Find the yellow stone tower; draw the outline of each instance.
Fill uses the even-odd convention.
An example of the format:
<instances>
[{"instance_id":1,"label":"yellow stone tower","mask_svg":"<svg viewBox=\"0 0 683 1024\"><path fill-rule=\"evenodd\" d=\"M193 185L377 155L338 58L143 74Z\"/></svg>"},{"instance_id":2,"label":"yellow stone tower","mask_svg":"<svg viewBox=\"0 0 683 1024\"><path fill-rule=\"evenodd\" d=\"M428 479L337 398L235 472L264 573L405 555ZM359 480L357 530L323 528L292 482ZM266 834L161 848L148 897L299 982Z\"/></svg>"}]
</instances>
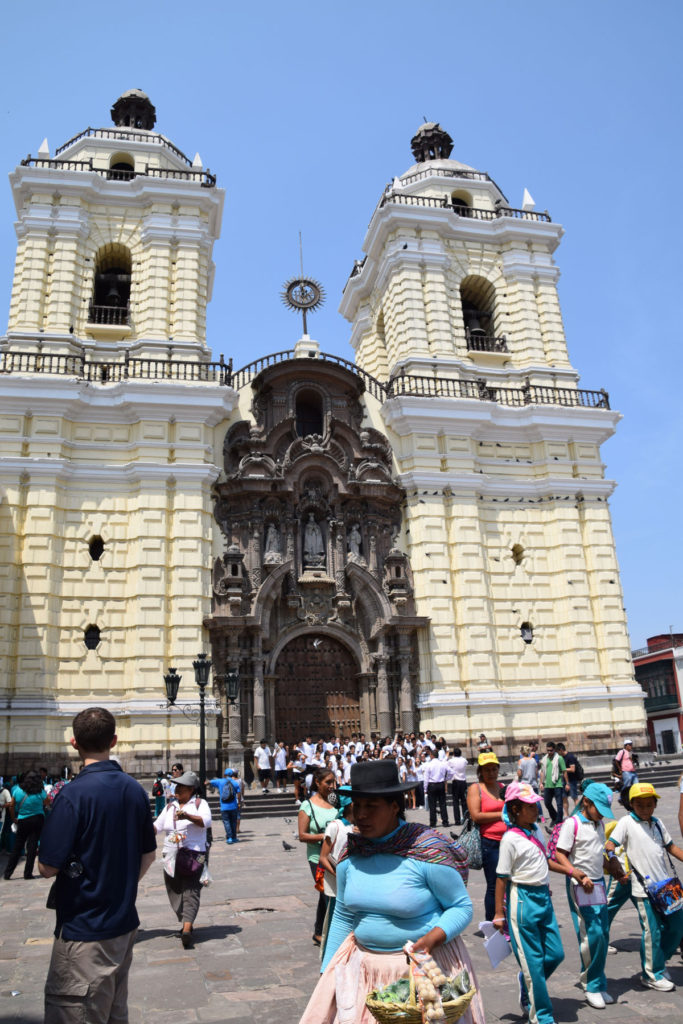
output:
<instances>
[{"instance_id":1,"label":"yellow stone tower","mask_svg":"<svg viewBox=\"0 0 683 1024\"><path fill-rule=\"evenodd\" d=\"M17 212L18 246L7 337L0 348L3 374L0 378L0 583L0 704L5 708L0 745L5 773L44 755L53 771L56 752L64 751L72 715L86 704L105 703L118 716L121 762L135 771L166 765L170 750L196 749L196 725L163 709L163 672L173 663L185 677L181 697L195 694L191 662L203 645L202 616L209 611L213 520L211 487L216 476L215 427L229 416L235 400L221 364L211 364L205 336L205 316L213 277L212 248L220 230L224 194L197 155L192 162L167 137L154 130L155 110L145 93L131 89L112 108L113 127L83 131L50 155L46 142L10 176Z\"/></svg>"},{"instance_id":2,"label":"yellow stone tower","mask_svg":"<svg viewBox=\"0 0 683 1024\"><path fill-rule=\"evenodd\" d=\"M568 355L556 286L559 273L553 257L563 231L546 213L538 213L526 191L522 209L513 209L490 176L450 158L453 140L438 124L425 123L411 141L416 164L386 187L372 217L363 246L366 256L354 266L339 309L350 322L357 364L388 385L388 400L368 410L392 443L400 481L406 490L404 541L414 575L417 613L431 617L431 628L422 632L419 705L421 726L445 735L476 737L480 731L512 753L523 738L558 735L581 751L611 745L625 732L644 732L643 694L635 682L608 501L615 484L605 479L599 446L612 435L619 419L604 391L582 391Z\"/></svg>"}]
</instances>

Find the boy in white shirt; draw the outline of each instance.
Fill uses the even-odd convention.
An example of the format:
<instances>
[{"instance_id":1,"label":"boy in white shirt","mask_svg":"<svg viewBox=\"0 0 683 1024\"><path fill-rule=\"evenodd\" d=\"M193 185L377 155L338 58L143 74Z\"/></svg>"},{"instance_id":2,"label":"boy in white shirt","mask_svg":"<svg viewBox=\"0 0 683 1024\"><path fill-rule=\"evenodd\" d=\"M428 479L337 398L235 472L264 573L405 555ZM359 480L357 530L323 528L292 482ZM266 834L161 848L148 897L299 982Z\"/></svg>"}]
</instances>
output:
<instances>
[{"instance_id":1,"label":"boy in white shirt","mask_svg":"<svg viewBox=\"0 0 683 1024\"><path fill-rule=\"evenodd\" d=\"M606 844L607 857L615 857L617 847L622 846L631 866L632 896L637 907L642 931L641 944L642 986L660 991L671 991L675 988L666 971L666 962L673 954L683 938L683 909L664 915L655 910L651 903L644 885L648 876L652 882L660 882L672 876L673 869L668 856L683 861L683 850L674 844L666 827L654 814L659 796L650 783L636 783L629 789L628 798L632 808L630 813L619 821Z\"/></svg>"},{"instance_id":2,"label":"boy in white shirt","mask_svg":"<svg viewBox=\"0 0 683 1024\"><path fill-rule=\"evenodd\" d=\"M262 739L257 747L254 751L254 762L257 769L259 781L262 787L262 794L268 794L268 786L271 780L271 752L265 739Z\"/></svg>"},{"instance_id":3,"label":"boy in white shirt","mask_svg":"<svg viewBox=\"0 0 683 1024\"><path fill-rule=\"evenodd\" d=\"M605 856L605 834L602 817L611 817L612 793L606 785L592 782L587 785L572 816L563 822L558 836L555 859L568 873L566 884L569 906L577 937L581 961L580 984L586 994L586 1001L594 1008L602 1008L615 1001L607 992L605 969L609 938L609 926L606 892L603 875Z\"/></svg>"}]
</instances>

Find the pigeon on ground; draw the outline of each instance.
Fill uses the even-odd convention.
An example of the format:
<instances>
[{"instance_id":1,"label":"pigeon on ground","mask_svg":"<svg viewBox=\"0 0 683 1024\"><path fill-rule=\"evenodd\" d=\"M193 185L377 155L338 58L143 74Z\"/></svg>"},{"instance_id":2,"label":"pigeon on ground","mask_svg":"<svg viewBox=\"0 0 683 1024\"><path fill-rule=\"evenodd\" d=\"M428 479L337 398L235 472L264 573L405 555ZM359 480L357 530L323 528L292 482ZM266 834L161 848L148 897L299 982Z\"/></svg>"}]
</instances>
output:
<instances>
[{"instance_id":1,"label":"pigeon on ground","mask_svg":"<svg viewBox=\"0 0 683 1024\"><path fill-rule=\"evenodd\" d=\"M288 852L294 849L294 848L295 847L283 840L282 843L283 849Z\"/></svg>"}]
</instances>

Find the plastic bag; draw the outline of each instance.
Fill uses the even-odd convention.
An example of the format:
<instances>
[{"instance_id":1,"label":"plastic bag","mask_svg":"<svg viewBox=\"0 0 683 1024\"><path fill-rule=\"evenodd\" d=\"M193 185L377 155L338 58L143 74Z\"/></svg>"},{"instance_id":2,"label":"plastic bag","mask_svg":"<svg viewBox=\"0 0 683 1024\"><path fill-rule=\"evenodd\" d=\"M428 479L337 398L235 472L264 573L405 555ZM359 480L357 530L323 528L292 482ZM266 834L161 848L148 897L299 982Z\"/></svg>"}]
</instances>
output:
<instances>
[{"instance_id":1,"label":"plastic bag","mask_svg":"<svg viewBox=\"0 0 683 1024\"><path fill-rule=\"evenodd\" d=\"M209 871L207 862L205 862L203 868L202 873L200 877L200 884L207 887L211 884L213 880L212 876Z\"/></svg>"},{"instance_id":2,"label":"plastic bag","mask_svg":"<svg viewBox=\"0 0 683 1024\"><path fill-rule=\"evenodd\" d=\"M168 832L164 839L162 851L162 858L164 871L171 877L175 877L176 859L179 845L182 841L182 834L177 832Z\"/></svg>"}]
</instances>

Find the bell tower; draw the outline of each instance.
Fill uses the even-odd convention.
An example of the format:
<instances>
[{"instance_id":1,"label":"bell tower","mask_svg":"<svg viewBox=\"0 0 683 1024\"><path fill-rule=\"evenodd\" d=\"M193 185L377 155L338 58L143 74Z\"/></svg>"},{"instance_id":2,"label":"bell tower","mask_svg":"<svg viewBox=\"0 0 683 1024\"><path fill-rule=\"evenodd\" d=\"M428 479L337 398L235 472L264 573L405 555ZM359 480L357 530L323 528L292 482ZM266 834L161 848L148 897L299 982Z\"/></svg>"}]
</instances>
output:
<instances>
[{"instance_id":1,"label":"bell tower","mask_svg":"<svg viewBox=\"0 0 683 1024\"><path fill-rule=\"evenodd\" d=\"M7 337L0 340L0 691L6 729L0 736L0 772L39 763L62 764L65 723L86 704L107 703L118 719L121 764L133 771L157 769L172 748L176 757L196 758L194 731L160 701L160 680L172 664L189 684L193 662L206 643L201 617L209 612L213 531L212 485L218 473L214 433L238 402L223 360L214 364L206 344L205 323L213 273L212 248L220 230L224 194L198 155L191 161L156 126L156 110L144 92L130 89L112 105L112 127L84 129L51 154L46 142L11 174L18 242Z\"/></svg>"},{"instance_id":2,"label":"bell tower","mask_svg":"<svg viewBox=\"0 0 683 1024\"><path fill-rule=\"evenodd\" d=\"M147 94L135 89L125 92L112 106L113 127L83 130L51 154L46 139L36 157L26 158L10 177L16 207L18 244L8 330L8 346L61 354L79 353L102 359L126 352L132 357L206 359L206 312L213 276L212 247L219 233L224 194L197 154L193 161L155 128L156 112Z\"/></svg>"},{"instance_id":3,"label":"bell tower","mask_svg":"<svg viewBox=\"0 0 683 1024\"><path fill-rule=\"evenodd\" d=\"M521 739L542 735L564 735L577 751L610 746L625 728L640 734L644 731L642 692L635 682L608 502L616 483L605 478L599 446L612 435L621 416L611 409L607 392L584 390L569 359L557 291L559 272L554 257L564 229L538 209L526 189L520 207L513 207L495 181L486 173L452 158L453 140L438 123L424 123L410 142L415 164L385 187L370 222L363 248L345 288L340 310L350 322L357 364L385 384L388 397L374 417L391 442L406 497L404 538L413 571L416 613L430 616L429 634L421 633L421 726L449 736L486 734L500 748L514 752Z\"/></svg>"}]
</instances>

